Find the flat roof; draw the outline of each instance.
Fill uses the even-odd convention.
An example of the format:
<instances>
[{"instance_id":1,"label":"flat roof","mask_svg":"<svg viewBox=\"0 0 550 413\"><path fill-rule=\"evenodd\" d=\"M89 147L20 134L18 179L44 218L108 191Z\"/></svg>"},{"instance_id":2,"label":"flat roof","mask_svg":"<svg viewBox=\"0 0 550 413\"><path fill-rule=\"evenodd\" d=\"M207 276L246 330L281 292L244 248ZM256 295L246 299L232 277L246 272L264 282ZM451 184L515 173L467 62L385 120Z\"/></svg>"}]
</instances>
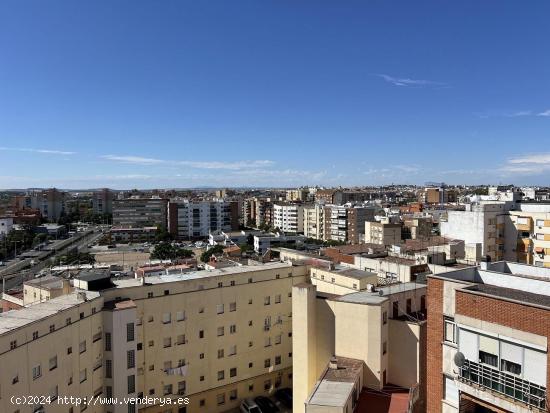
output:
<instances>
[{"instance_id":1,"label":"flat roof","mask_svg":"<svg viewBox=\"0 0 550 413\"><path fill-rule=\"evenodd\" d=\"M345 406L355 385L355 382L359 377L363 363L361 360L340 357L336 357L337 368L335 369L328 367L321 378L319 383L310 396L307 404L323 406L337 406L335 407Z\"/></svg>"},{"instance_id":2,"label":"flat roof","mask_svg":"<svg viewBox=\"0 0 550 413\"><path fill-rule=\"evenodd\" d=\"M66 295L38 303L19 309L0 313L0 335L32 323L41 319L52 316L58 313L84 302L84 300L78 293L84 293L87 301L100 297L100 293L96 292L78 290Z\"/></svg>"},{"instance_id":3,"label":"flat roof","mask_svg":"<svg viewBox=\"0 0 550 413\"><path fill-rule=\"evenodd\" d=\"M521 290L503 287L485 284L476 284L457 291L471 291L517 301L534 304L550 308L550 296L523 291Z\"/></svg>"},{"instance_id":4,"label":"flat roof","mask_svg":"<svg viewBox=\"0 0 550 413\"><path fill-rule=\"evenodd\" d=\"M388 297L394 294L402 293L415 290L426 289L428 285L424 284L411 282L395 284L389 286L377 287L376 291L362 291L343 295L335 299L335 301L339 301L351 303L366 304L379 304L388 299Z\"/></svg>"},{"instance_id":5,"label":"flat roof","mask_svg":"<svg viewBox=\"0 0 550 413\"><path fill-rule=\"evenodd\" d=\"M229 275L246 273L279 268L291 268L292 264L285 262L270 262L261 265L239 266L235 266L211 270L194 271L183 273L167 274L151 276L144 276L144 284L159 284L182 281L207 278L225 275ZM142 285L141 279L125 279L121 280L112 280L117 288L122 288Z\"/></svg>"},{"instance_id":6,"label":"flat roof","mask_svg":"<svg viewBox=\"0 0 550 413\"><path fill-rule=\"evenodd\" d=\"M377 276L377 274L373 272L369 272L361 270L350 268L342 268L338 269L332 270L330 272L352 278L357 279L361 279L374 276Z\"/></svg>"},{"instance_id":7,"label":"flat roof","mask_svg":"<svg viewBox=\"0 0 550 413\"><path fill-rule=\"evenodd\" d=\"M30 285L34 287L38 287L44 289L58 289L63 287L63 278L51 275L47 275L47 276L34 279L24 282L24 285Z\"/></svg>"}]
</instances>

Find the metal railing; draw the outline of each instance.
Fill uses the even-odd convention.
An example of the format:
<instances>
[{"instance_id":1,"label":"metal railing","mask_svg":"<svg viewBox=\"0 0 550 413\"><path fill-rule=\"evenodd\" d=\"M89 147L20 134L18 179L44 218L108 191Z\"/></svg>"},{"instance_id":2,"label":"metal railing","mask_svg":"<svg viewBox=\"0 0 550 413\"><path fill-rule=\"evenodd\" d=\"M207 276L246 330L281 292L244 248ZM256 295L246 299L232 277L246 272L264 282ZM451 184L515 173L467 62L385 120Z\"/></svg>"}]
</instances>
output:
<instances>
[{"instance_id":1,"label":"metal railing","mask_svg":"<svg viewBox=\"0 0 550 413\"><path fill-rule=\"evenodd\" d=\"M501 394L528 405L546 411L546 388L542 386L535 384L508 373L480 364L465 359L464 365L460 369L460 380L470 384L475 384Z\"/></svg>"}]
</instances>

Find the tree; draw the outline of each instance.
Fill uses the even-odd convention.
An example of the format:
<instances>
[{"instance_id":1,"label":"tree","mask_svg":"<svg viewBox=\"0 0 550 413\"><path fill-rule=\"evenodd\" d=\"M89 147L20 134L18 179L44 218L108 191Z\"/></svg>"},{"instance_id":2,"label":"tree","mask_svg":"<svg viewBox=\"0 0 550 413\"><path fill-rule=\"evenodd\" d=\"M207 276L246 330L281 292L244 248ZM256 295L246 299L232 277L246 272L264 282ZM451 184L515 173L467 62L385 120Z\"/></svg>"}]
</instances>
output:
<instances>
[{"instance_id":1,"label":"tree","mask_svg":"<svg viewBox=\"0 0 550 413\"><path fill-rule=\"evenodd\" d=\"M183 249L173 245L165 241L161 242L155 246L151 255L151 259L158 259L162 260L182 258L190 258L194 256L193 251L187 249Z\"/></svg>"},{"instance_id":2,"label":"tree","mask_svg":"<svg viewBox=\"0 0 550 413\"><path fill-rule=\"evenodd\" d=\"M212 255L220 254L224 253L223 252L224 247L220 245L216 245L201 254L200 259L203 262L208 262L210 259Z\"/></svg>"},{"instance_id":3,"label":"tree","mask_svg":"<svg viewBox=\"0 0 550 413\"><path fill-rule=\"evenodd\" d=\"M164 226L158 226L157 229L155 236L156 241L159 242L169 241L173 239L171 235L166 229Z\"/></svg>"}]
</instances>

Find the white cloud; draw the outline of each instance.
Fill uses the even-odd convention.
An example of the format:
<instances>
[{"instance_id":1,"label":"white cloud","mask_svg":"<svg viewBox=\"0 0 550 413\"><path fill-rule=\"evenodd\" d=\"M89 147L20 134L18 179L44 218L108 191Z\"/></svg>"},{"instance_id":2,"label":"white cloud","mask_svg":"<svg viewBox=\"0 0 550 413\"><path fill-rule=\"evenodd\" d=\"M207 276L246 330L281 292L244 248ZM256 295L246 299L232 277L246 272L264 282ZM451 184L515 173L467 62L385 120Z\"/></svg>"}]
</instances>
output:
<instances>
[{"instance_id":1,"label":"white cloud","mask_svg":"<svg viewBox=\"0 0 550 413\"><path fill-rule=\"evenodd\" d=\"M61 155L73 155L77 152L47 149L25 148L0 147L0 150L5 151L29 152L34 153L48 154Z\"/></svg>"},{"instance_id":2,"label":"white cloud","mask_svg":"<svg viewBox=\"0 0 550 413\"><path fill-rule=\"evenodd\" d=\"M507 164L500 169L503 173L510 174L539 175L547 171L550 171L550 153L544 153L540 154L529 154L509 159L508 158Z\"/></svg>"},{"instance_id":3,"label":"white cloud","mask_svg":"<svg viewBox=\"0 0 550 413\"><path fill-rule=\"evenodd\" d=\"M214 169L235 170L239 170L257 168L263 168L272 166L275 162L268 160L250 160L230 162L214 161L186 161L166 160L128 155L104 155L100 158L123 163L143 165L156 165L179 166L185 166L198 169Z\"/></svg>"},{"instance_id":4,"label":"white cloud","mask_svg":"<svg viewBox=\"0 0 550 413\"><path fill-rule=\"evenodd\" d=\"M403 78L394 77L386 74L376 74L387 82L396 86L411 86L415 87L436 86L447 86L447 84L440 82L428 80L419 79Z\"/></svg>"},{"instance_id":5,"label":"white cloud","mask_svg":"<svg viewBox=\"0 0 550 413\"><path fill-rule=\"evenodd\" d=\"M548 109L544 111L537 114L537 116L550 117L550 109Z\"/></svg>"},{"instance_id":6,"label":"white cloud","mask_svg":"<svg viewBox=\"0 0 550 413\"><path fill-rule=\"evenodd\" d=\"M544 153L542 154L538 154L526 155L516 158L512 158L508 160L508 163L513 164L546 164L550 165L550 153Z\"/></svg>"}]
</instances>

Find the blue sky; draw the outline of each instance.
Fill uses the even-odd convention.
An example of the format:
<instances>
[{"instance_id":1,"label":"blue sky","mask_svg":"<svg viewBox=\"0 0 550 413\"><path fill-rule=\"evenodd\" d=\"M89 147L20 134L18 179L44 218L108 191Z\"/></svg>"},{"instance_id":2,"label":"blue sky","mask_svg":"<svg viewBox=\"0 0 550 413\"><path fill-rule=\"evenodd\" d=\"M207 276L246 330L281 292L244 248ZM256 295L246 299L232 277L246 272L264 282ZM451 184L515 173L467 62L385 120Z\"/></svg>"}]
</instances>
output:
<instances>
[{"instance_id":1,"label":"blue sky","mask_svg":"<svg viewBox=\"0 0 550 413\"><path fill-rule=\"evenodd\" d=\"M100 187L128 188L220 186L364 185L434 181L471 184L481 183L550 184L550 2L546 1L320 1L55 1L6 0L0 3L0 188L56 186L66 188Z\"/></svg>"}]
</instances>

